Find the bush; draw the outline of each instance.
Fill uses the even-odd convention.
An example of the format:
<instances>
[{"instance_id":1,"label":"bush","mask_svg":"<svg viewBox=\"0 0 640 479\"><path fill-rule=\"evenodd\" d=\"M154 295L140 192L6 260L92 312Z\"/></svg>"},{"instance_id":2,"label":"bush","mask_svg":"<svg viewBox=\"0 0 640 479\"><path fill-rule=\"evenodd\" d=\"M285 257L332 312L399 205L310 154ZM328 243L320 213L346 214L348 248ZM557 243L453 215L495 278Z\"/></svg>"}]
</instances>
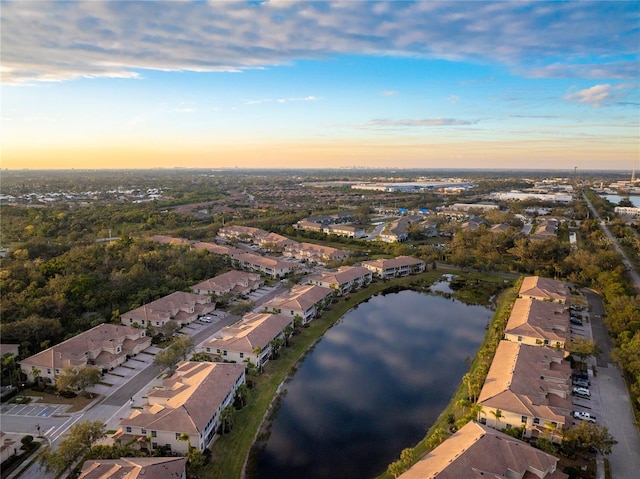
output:
<instances>
[{"instance_id":1,"label":"bush","mask_svg":"<svg viewBox=\"0 0 640 479\"><path fill-rule=\"evenodd\" d=\"M74 398L78 395L74 392L69 390L64 389L66 390L62 390L59 394L64 398Z\"/></svg>"},{"instance_id":2,"label":"bush","mask_svg":"<svg viewBox=\"0 0 640 479\"><path fill-rule=\"evenodd\" d=\"M29 449L31 445L31 444L34 440L33 436L29 435L25 435L27 436L22 437L21 442L23 446L23 449Z\"/></svg>"}]
</instances>

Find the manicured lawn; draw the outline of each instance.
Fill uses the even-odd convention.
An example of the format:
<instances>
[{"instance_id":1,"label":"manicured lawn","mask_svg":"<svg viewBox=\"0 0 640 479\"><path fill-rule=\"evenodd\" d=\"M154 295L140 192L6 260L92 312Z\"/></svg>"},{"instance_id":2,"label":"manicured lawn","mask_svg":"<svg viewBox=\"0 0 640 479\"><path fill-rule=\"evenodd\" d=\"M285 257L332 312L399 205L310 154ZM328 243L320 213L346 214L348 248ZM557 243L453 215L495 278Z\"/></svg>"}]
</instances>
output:
<instances>
[{"instance_id":1,"label":"manicured lawn","mask_svg":"<svg viewBox=\"0 0 640 479\"><path fill-rule=\"evenodd\" d=\"M65 412L76 412L81 410L96 399L99 395L94 395L93 398L88 398L80 394L73 398L66 398L45 392L35 391L31 389L27 389L20 392L20 396L35 396L43 398L36 402L32 402L31 404L39 404L43 403L50 404L55 404L70 405L70 408Z\"/></svg>"}]
</instances>

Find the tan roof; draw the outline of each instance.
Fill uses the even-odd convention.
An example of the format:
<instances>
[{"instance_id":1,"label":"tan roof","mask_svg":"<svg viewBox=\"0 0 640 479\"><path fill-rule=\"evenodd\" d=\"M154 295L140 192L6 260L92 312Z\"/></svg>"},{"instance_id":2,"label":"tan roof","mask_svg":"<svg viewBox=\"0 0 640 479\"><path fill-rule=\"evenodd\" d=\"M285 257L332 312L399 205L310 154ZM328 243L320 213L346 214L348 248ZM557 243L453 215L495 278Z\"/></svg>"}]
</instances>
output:
<instances>
[{"instance_id":1,"label":"tan roof","mask_svg":"<svg viewBox=\"0 0 640 479\"><path fill-rule=\"evenodd\" d=\"M371 275L371 271L363 267L351 266L339 267L336 271L324 271L317 275L312 276L308 278L308 282L321 282L327 284L332 284L339 285L367 276Z\"/></svg>"},{"instance_id":2,"label":"tan roof","mask_svg":"<svg viewBox=\"0 0 640 479\"><path fill-rule=\"evenodd\" d=\"M549 479L567 479L567 475L557 470L558 459L519 440L500 432L474 422L470 422L428 454L407 471L398 477L402 479L495 479L509 477Z\"/></svg>"},{"instance_id":3,"label":"tan roof","mask_svg":"<svg viewBox=\"0 0 640 479\"><path fill-rule=\"evenodd\" d=\"M136 344L150 342L150 338L141 336L145 331L128 326L104 323L88 330L19 362L23 365L28 366L64 369L64 367L73 367L87 365L87 358L94 359L94 357L85 353L90 352L100 356L102 348L111 349L118 345L123 346L122 355L126 355L128 351L124 348L124 343L128 339ZM109 356L109 362L114 358ZM96 360L97 365L102 364Z\"/></svg>"},{"instance_id":4,"label":"tan roof","mask_svg":"<svg viewBox=\"0 0 640 479\"><path fill-rule=\"evenodd\" d=\"M557 341L567 342L569 339L569 313L564 310L563 306L553 302L540 301L529 298L518 298L515 302L510 315L505 331L505 333L530 337L548 340L553 343Z\"/></svg>"},{"instance_id":5,"label":"tan roof","mask_svg":"<svg viewBox=\"0 0 640 479\"><path fill-rule=\"evenodd\" d=\"M265 307L272 308L305 311L312 307L332 294L332 292L329 288L313 285L296 285L288 292L278 296L264 304Z\"/></svg>"},{"instance_id":6,"label":"tan roof","mask_svg":"<svg viewBox=\"0 0 640 479\"><path fill-rule=\"evenodd\" d=\"M203 347L209 347L213 349L251 353L258 347L265 349L273 339L280 335L287 325L292 324L293 318L278 314L258 313L248 313L243 318L242 322L236 325L223 328L220 332L220 336L205 343Z\"/></svg>"},{"instance_id":7,"label":"tan roof","mask_svg":"<svg viewBox=\"0 0 640 479\"><path fill-rule=\"evenodd\" d=\"M477 402L484 406L527 416L541 418L563 424L567 422L567 418L571 414L572 404L570 393L570 382L571 370L569 362L564 360L564 353L550 348L523 344L517 342L501 341L497 350Z\"/></svg>"},{"instance_id":8,"label":"tan roof","mask_svg":"<svg viewBox=\"0 0 640 479\"><path fill-rule=\"evenodd\" d=\"M274 258L259 255L251 253L239 253L232 256L239 261L245 262L253 265L275 269L283 269L287 270L292 268L292 264L287 262L281 261Z\"/></svg>"},{"instance_id":9,"label":"tan roof","mask_svg":"<svg viewBox=\"0 0 640 479\"><path fill-rule=\"evenodd\" d=\"M78 479L163 479L182 478L185 472L187 458L183 457L164 457L150 458L134 457L131 458L89 460L84 463Z\"/></svg>"},{"instance_id":10,"label":"tan roof","mask_svg":"<svg viewBox=\"0 0 640 479\"><path fill-rule=\"evenodd\" d=\"M424 261L419 259L407 256L399 256L392 259L381 259L362 262L363 265L367 264L379 269L385 270L385 269L424 264Z\"/></svg>"},{"instance_id":11,"label":"tan roof","mask_svg":"<svg viewBox=\"0 0 640 479\"><path fill-rule=\"evenodd\" d=\"M200 242L194 244L194 249L204 249L213 253L221 255L230 255L237 254L243 251L234 247L215 244L216 243Z\"/></svg>"},{"instance_id":12,"label":"tan roof","mask_svg":"<svg viewBox=\"0 0 640 479\"><path fill-rule=\"evenodd\" d=\"M261 278L259 274L240 271L232 270L212 278L206 280L191 287L192 290L223 292L232 290L237 286L244 288L252 286L261 282Z\"/></svg>"},{"instance_id":13,"label":"tan roof","mask_svg":"<svg viewBox=\"0 0 640 479\"><path fill-rule=\"evenodd\" d=\"M268 232L264 230L257 228L238 225L232 225L221 228L218 233L220 235L227 235L232 236L247 235L251 236L255 238L268 234Z\"/></svg>"},{"instance_id":14,"label":"tan roof","mask_svg":"<svg viewBox=\"0 0 640 479\"><path fill-rule=\"evenodd\" d=\"M188 292L177 291L133 310L127 312L122 315L128 318L151 320L167 320L177 318L180 312L189 312L192 306L194 307L194 312L188 314L191 315L199 313L198 306L211 303L211 298L207 296Z\"/></svg>"},{"instance_id":15,"label":"tan roof","mask_svg":"<svg viewBox=\"0 0 640 479\"><path fill-rule=\"evenodd\" d=\"M519 295L523 297L532 297L536 299L547 299L565 302L570 296L570 292L567 283L561 281L535 276L524 277L519 293Z\"/></svg>"},{"instance_id":16,"label":"tan roof","mask_svg":"<svg viewBox=\"0 0 640 479\"><path fill-rule=\"evenodd\" d=\"M245 368L244 364L199 362L182 361L178 366L174 374L169 378L164 380L161 388L150 390L147 394L148 401L143 411L134 411L130 417L121 420L121 426L134 426L152 430L173 431L185 432L191 434L200 434L214 415L216 410L221 406L234 385L244 373Z\"/></svg>"}]
</instances>

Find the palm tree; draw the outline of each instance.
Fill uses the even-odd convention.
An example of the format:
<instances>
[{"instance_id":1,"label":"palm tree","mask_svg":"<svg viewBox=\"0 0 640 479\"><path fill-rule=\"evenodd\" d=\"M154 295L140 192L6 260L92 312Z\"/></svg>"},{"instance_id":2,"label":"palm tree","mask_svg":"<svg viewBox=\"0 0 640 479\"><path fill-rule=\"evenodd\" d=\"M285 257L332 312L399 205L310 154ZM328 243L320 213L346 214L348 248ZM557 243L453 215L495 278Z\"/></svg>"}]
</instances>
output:
<instances>
[{"instance_id":1,"label":"palm tree","mask_svg":"<svg viewBox=\"0 0 640 479\"><path fill-rule=\"evenodd\" d=\"M289 345L289 340L292 335L294 331L294 328L290 324L285 327L283 331L285 340L285 346L288 347Z\"/></svg>"},{"instance_id":2,"label":"palm tree","mask_svg":"<svg viewBox=\"0 0 640 479\"><path fill-rule=\"evenodd\" d=\"M241 384L236 388L234 405L239 409L240 409L246 405L248 393L248 388L246 384Z\"/></svg>"},{"instance_id":3,"label":"palm tree","mask_svg":"<svg viewBox=\"0 0 640 479\"><path fill-rule=\"evenodd\" d=\"M235 413L235 409L230 405L223 410L221 414L221 434L224 434L232 429L233 423L233 417Z\"/></svg>"},{"instance_id":4,"label":"palm tree","mask_svg":"<svg viewBox=\"0 0 640 479\"><path fill-rule=\"evenodd\" d=\"M466 412L466 408L471 406L471 405L470 401L466 398L461 398L456 402L456 406L462 410L463 416Z\"/></svg>"},{"instance_id":5,"label":"palm tree","mask_svg":"<svg viewBox=\"0 0 640 479\"><path fill-rule=\"evenodd\" d=\"M473 415L476 421L479 421L479 418L480 414L484 414L484 412L482 406L478 403L472 403L470 409L470 411Z\"/></svg>"},{"instance_id":6,"label":"palm tree","mask_svg":"<svg viewBox=\"0 0 640 479\"><path fill-rule=\"evenodd\" d=\"M496 429L499 429L500 418L503 417L502 411L500 409L496 409L489 412L495 417L496 423Z\"/></svg>"},{"instance_id":7,"label":"palm tree","mask_svg":"<svg viewBox=\"0 0 640 479\"><path fill-rule=\"evenodd\" d=\"M188 445L188 452L191 451L192 447L190 440L190 435L187 433L183 433L179 435L177 439L180 441L186 441Z\"/></svg>"},{"instance_id":8,"label":"palm tree","mask_svg":"<svg viewBox=\"0 0 640 479\"><path fill-rule=\"evenodd\" d=\"M260 358L260 354L262 353L262 349L260 346L256 346L253 350L253 352L256 356L256 364L259 372L263 371L262 370L262 362Z\"/></svg>"},{"instance_id":9,"label":"palm tree","mask_svg":"<svg viewBox=\"0 0 640 479\"><path fill-rule=\"evenodd\" d=\"M544 429L549 435L549 440L553 442L553 438L555 434L555 432L557 428L557 424L553 422L545 422L544 425Z\"/></svg>"},{"instance_id":10,"label":"palm tree","mask_svg":"<svg viewBox=\"0 0 640 479\"><path fill-rule=\"evenodd\" d=\"M39 385L41 377L41 370L37 368L33 367L32 366L31 375L35 383L39 383L37 384Z\"/></svg>"}]
</instances>

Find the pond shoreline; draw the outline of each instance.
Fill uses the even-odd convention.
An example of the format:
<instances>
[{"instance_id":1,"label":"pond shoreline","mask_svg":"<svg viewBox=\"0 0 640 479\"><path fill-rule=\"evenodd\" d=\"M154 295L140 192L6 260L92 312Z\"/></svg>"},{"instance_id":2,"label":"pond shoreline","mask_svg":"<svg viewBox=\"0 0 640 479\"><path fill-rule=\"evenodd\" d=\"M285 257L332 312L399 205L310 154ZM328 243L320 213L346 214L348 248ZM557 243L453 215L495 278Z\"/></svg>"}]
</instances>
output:
<instances>
[{"instance_id":1,"label":"pond shoreline","mask_svg":"<svg viewBox=\"0 0 640 479\"><path fill-rule=\"evenodd\" d=\"M458 300L468 305L477 304L495 310L496 287L501 291L506 286L502 280L492 275L481 275L448 270L445 276L442 271L435 270L424 274L382 282L377 282L377 288L361 290L361 295L355 303L352 298L347 300L352 302L349 308L334 317L324 330L309 346L293 365L277 387L277 392L272 398L267 409L253 438L253 442L245 457L240 478L245 479L254 477L257 464L257 459L261 451L266 447L273 421L274 421L282 399L286 394L285 385L296 373L299 365L325 335L325 333L349 313L357 308L360 304L368 302L372 297L409 290ZM431 290L430 286L439 281L451 279L451 272L464 278L463 284L468 281L467 287L483 289L477 286L480 282L493 285L491 292L484 290L485 296L484 301L470 301L463 291L454 291L445 293ZM339 298L340 303L345 298ZM318 320L323 320L322 316Z\"/></svg>"}]
</instances>

